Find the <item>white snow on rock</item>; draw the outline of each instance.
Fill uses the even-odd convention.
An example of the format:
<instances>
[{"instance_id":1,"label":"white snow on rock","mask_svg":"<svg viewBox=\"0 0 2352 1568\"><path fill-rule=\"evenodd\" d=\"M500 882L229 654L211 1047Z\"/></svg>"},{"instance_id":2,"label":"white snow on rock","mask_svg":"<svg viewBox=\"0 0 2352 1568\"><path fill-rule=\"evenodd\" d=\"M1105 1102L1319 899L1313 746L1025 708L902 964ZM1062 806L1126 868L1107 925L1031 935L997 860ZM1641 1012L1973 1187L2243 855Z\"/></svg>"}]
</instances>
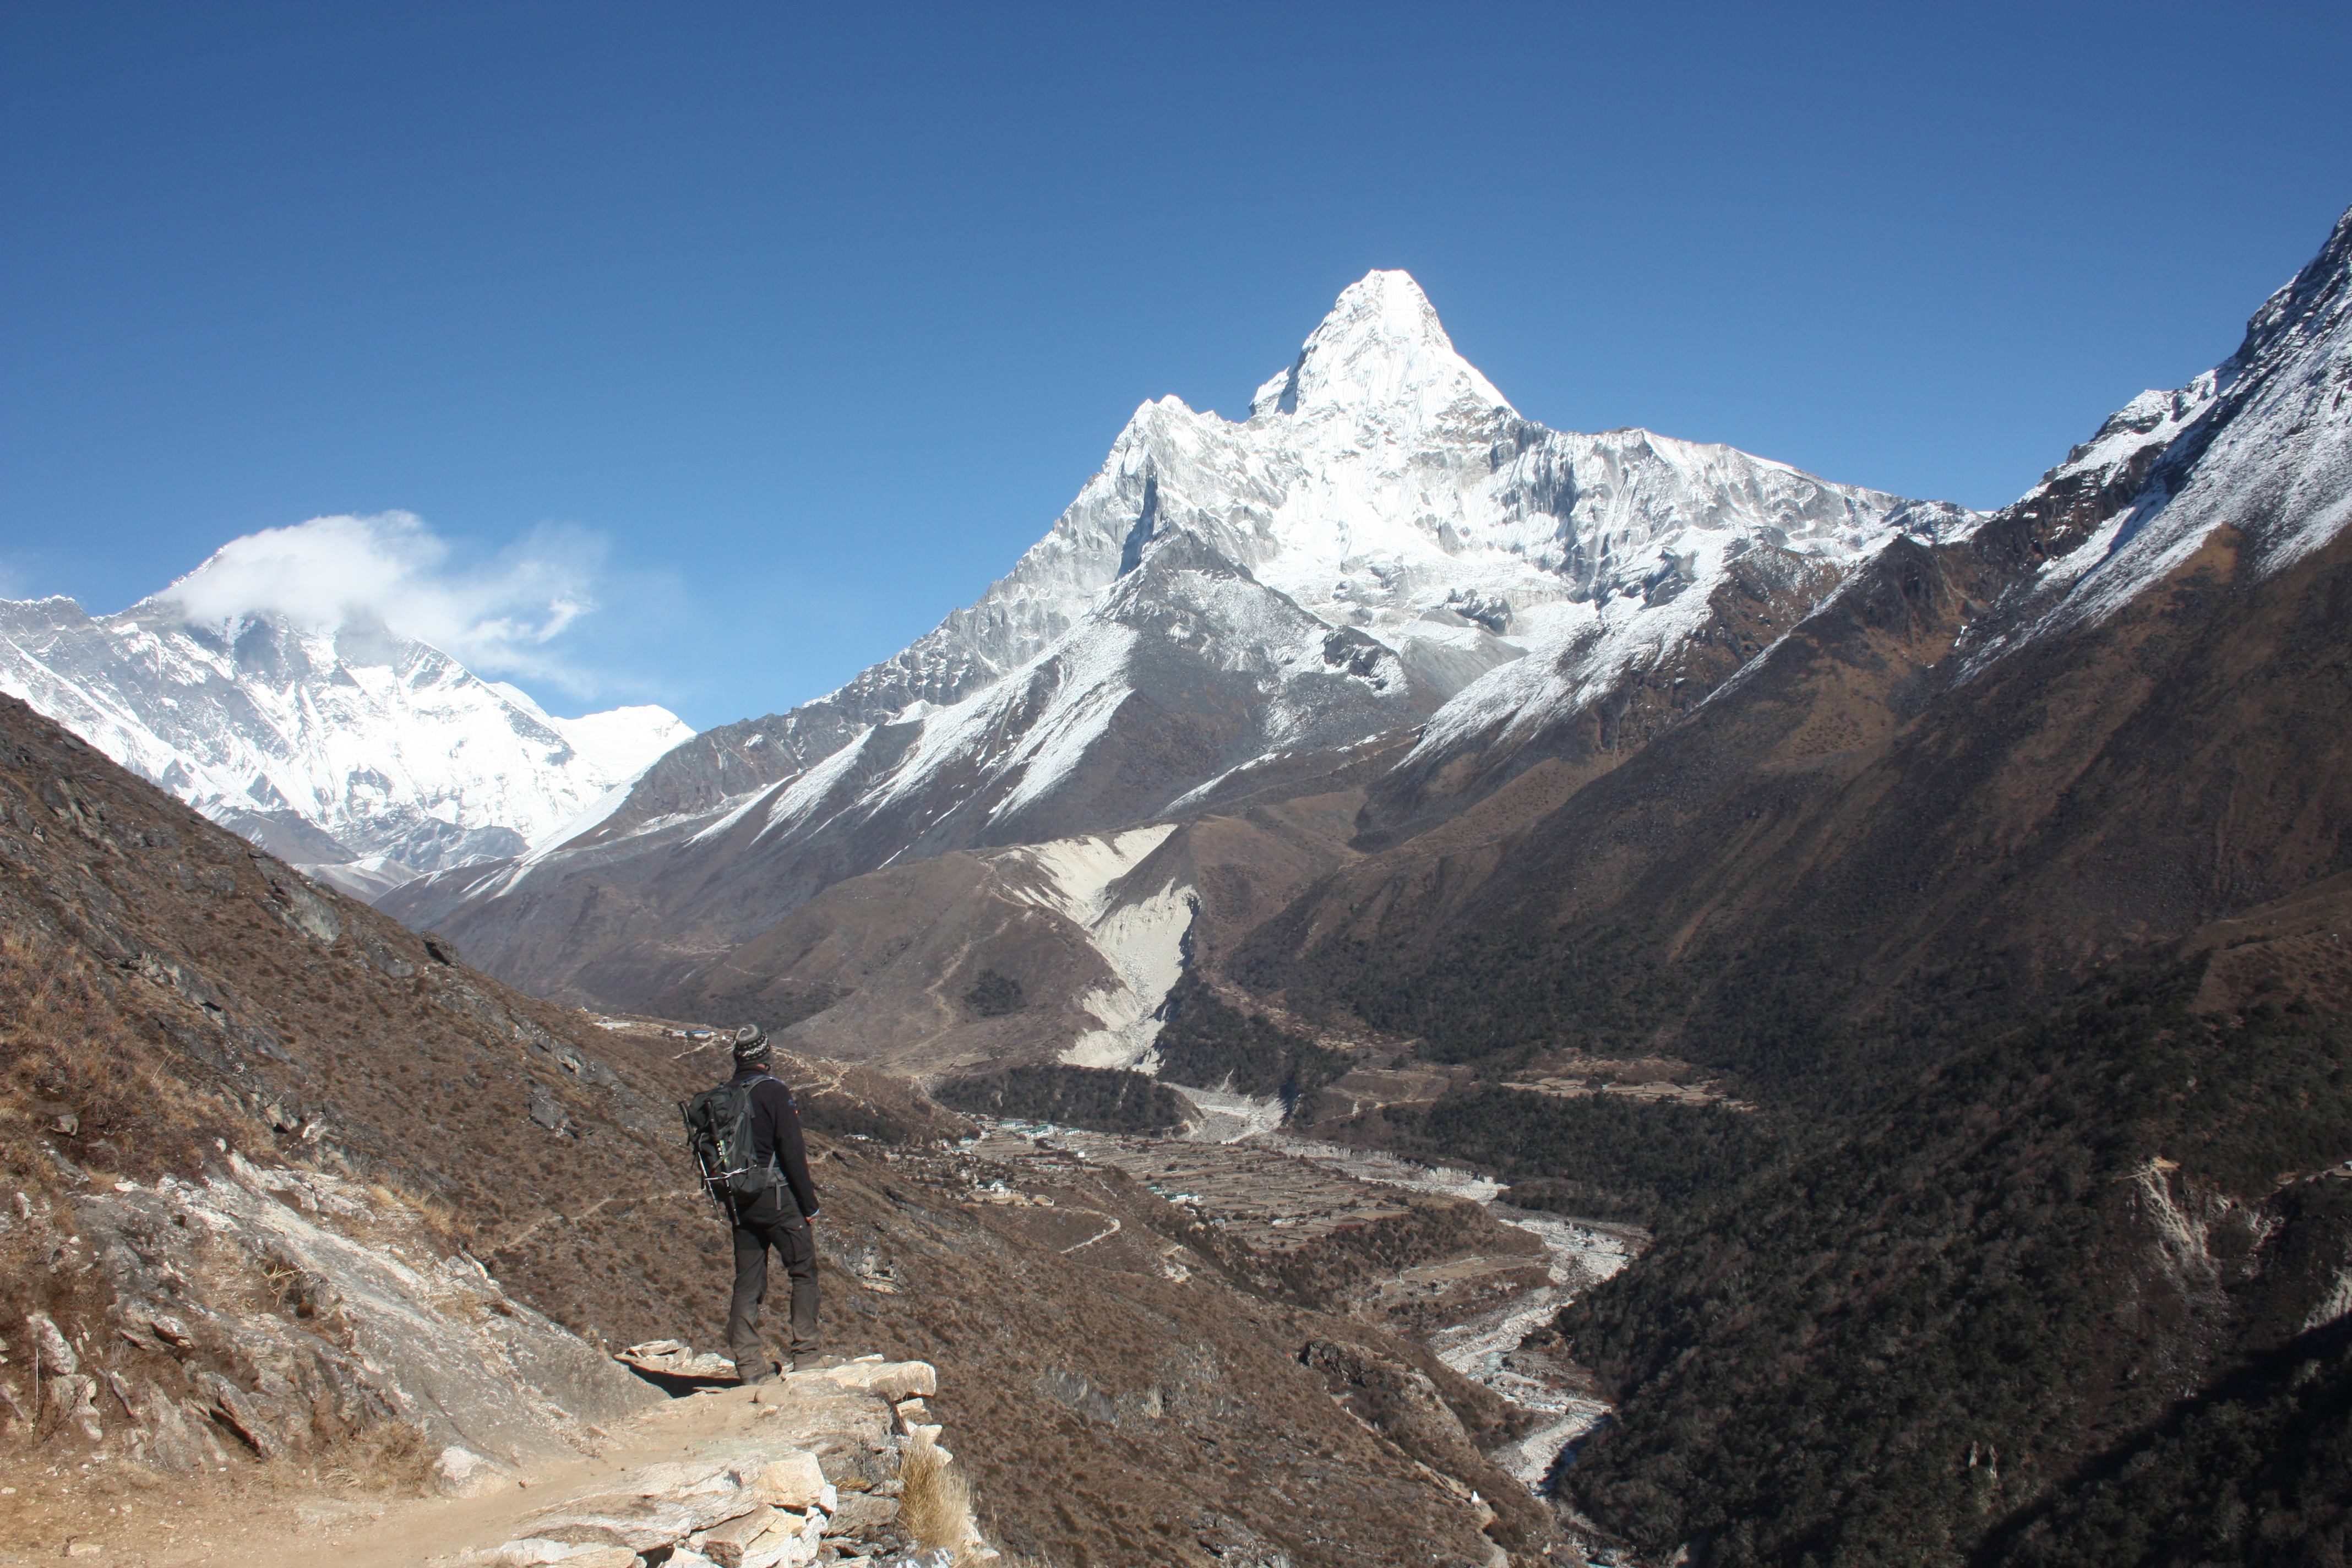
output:
<instances>
[{"instance_id":1,"label":"white snow on rock","mask_svg":"<svg viewBox=\"0 0 2352 1568\"><path fill-rule=\"evenodd\" d=\"M2285 570L2341 534L2352 521L2352 210L2347 210L2318 256L2255 312L2239 351L2177 392L2147 391L2132 400L2018 505L2025 508L2067 482L2120 472L2136 460L2153 457L2135 500L2067 554L2046 563L2032 591L2034 610L2017 629L1972 651L1968 667L1972 672L2027 644L2073 626L2100 622L2189 562L2223 530L2235 530L2242 563L2256 581Z\"/></svg>"},{"instance_id":2,"label":"white snow on rock","mask_svg":"<svg viewBox=\"0 0 2352 1568\"><path fill-rule=\"evenodd\" d=\"M337 626L308 626L272 612L192 623L170 589L114 616L92 619L68 598L0 603L0 688L64 725L117 762L354 896L372 898L425 871L514 854L567 822L693 731L663 708L640 705L570 720L551 717L516 688L481 680L446 655L355 612Z\"/></svg>"},{"instance_id":3,"label":"white snow on rock","mask_svg":"<svg viewBox=\"0 0 2352 1568\"><path fill-rule=\"evenodd\" d=\"M1526 709L1530 723L1554 721L1630 668L1667 658L1705 622L1706 595L1744 552L1769 558L1820 595L1895 537L1952 538L1978 525L1976 513L1830 482L1741 451L1628 429L1580 436L1528 422L1456 352L1421 288L1403 272L1374 271L1354 283L1238 421L1166 397L1140 405L1072 503L1003 578L906 649L817 700L679 747L617 805L604 805L496 876L440 880L416 891L404 913L458 932L484 921L486 963L536 919L570 921L581 881L660 888L690 904L696 942L728 945L769 926L828 882L923 855L1120 833L1286 755L1310 759L1426 724L1438 738L1475 736ZM1149 989L1185 921L1180 889L1121 919L1111 964L1135 980L1103 1002L1087 1056L1147 1055L1159 1000ZM734 792L712 801L709 784L736 778Z\"/></svg>"},{"instance_id":4,"label":"white snow on rock","mask_svg":"<svg viewBox=\"0 0 2352 1568\"><path fill-rule=\"evenodd\" d=\"M1675 583L1694 583L1744 544L1757 543L1849 564L1900 531L1944 538L1974 524L1976 513L1830 482L1724 446L1681 442L1633 428L1590 436L1553 431L1527 420L1456 352L1421 288L1402 271L1374 271L1347 289L1287 369L1265 384L1244 421L1192 409L1173 395L1141 405L1072 504L1003 579L906 649L774 725L782 730L854 727L950 719L977 732L986 724L957 708L1058 653L1096 672L1115 666L1066 642L1156 545L1184 537L1330 628L1356 629L1388 648L1432 707L1532 648L1643 620L1627 645L1670 638L1672 618L1648 616ZM1200 618L1196 642L1240 656L1267 652L1247 622L1223 623L1213 612Z\"/></svg>"},{"instance_id":5,"label":"white snow on rock","mask_svg":"<svg viewBox=\"0 0 2352 1568\"><path fill-rule=\"evenodd\" d=\"M1251 681L1266 710L1244 753L1218 759L1220 773L1284 749L1343 745L1422 717L1460 693L1477 705L1566 700L1686 637L1723 563L1758 544L1843 571L1900 533L1948 538L1975 525L1976 513L1828 482L1738 450L1622 430L1591 436L1552 431L1526 420L1455 351L1420 287L1402 271L1374 271L1347 289L1289 368L1265 384L1246 420L1229 420L1167 397L1141 405L1074 502L1003 580L904 651L772 726L782 732L822 711L839 740L815 742L832 760L762 790L771 837L920 802L930 824L982 797L987 822L1003 825L1066 786L1138 687L1137 664L1168 645ZM1374 696L1344 714L1334 710L1324 679L1344 667ZM1564 674L1492 679L1533 649L1574 666ZM716 843L747 804L742 796L709 814L700 838ZM1189 565L1150 575L1146 563L1174 548ZM667 822L641 826L667 851ZM879 737L915 725L887 751Z\"/></svg>"}]
</instances>

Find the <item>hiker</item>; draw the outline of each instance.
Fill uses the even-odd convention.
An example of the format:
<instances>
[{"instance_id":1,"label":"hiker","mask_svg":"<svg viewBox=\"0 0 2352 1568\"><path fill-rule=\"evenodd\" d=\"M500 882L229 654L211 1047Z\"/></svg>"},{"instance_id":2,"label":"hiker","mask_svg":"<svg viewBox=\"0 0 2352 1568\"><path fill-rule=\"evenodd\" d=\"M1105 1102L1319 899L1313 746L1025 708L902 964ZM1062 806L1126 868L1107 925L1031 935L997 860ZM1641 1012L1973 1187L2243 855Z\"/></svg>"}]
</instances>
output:
<instances>
[{"instance_id":1,"label":"hiker","mask_svg":"<svg viewBox=\"0 0 2352 1568\"><path fill-rule=\"evenodd\" d=\"M772 1383L778 1375L758 1329L768 1279L768 1249L772 1247L782 1258L790 1281L791 1350L786 1370L806 1370L840 1364L838 1357L819 1354L819 1294L813 1224L819 1212L795 1103L789 1088L772 1075L769 1037L757 1026L745 1026L731 1037L734 1075L726 1086L689 1103L729 1102L740 1107L745 1145L735 1163L742 1172L720 1195L731 1224L735 1272L728 1330L730 1352L742 1384Z\"/></svg>"}]
</instances>

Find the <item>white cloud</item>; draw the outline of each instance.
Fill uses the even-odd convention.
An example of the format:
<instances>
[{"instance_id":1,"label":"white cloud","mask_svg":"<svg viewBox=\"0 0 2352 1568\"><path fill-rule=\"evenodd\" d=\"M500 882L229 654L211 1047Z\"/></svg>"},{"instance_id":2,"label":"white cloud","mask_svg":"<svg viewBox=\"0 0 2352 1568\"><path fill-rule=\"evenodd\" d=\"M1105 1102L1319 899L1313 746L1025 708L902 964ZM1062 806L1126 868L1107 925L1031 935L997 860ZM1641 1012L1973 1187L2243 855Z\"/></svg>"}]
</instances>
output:
<instances>
[{"instance_id":1,"label":"white cloud","mask_svg":"<svg viewBox=\"0 0 2352 1568\"><path fill-rule=\"evenodd\" d=\"M573 690L595 684L551 646L573 622L599 608L594 590L605 551L602 539L583 530L547 525L478 566L453 563L453 547L412 513L394 511L368 517L331 516L244 536L230 542L156 598L178 601L191 622L216 624L249 614L275 612L307 626L331 626L371 614L399 633L434 645L480 673L546 679Z\"/></svg>"}]
</instances>

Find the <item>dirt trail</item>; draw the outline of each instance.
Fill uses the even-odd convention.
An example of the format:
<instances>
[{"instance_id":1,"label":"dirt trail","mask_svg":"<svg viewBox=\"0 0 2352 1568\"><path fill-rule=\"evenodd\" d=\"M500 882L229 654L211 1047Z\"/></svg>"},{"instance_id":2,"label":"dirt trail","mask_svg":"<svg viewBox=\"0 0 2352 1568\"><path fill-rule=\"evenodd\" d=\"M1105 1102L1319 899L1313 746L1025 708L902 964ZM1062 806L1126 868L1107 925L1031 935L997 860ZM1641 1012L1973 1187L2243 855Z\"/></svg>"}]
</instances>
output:
<instances>
[{"instance_id":1,"label":"dirt trail","mask_svg":"<svg viewBox=\"0 0 2352 1568\"><path fill-rule=\"evenodd\" d=\"M268 1480L262 1470L240 1474L236 1480L166 1479L149 1486L22 1473L7 1477L16 1494L0 1498L0 1509L14 1513L10 1539L37 1541L32 1551L0 1549L0 1563L64 1556L69 1544L100 1563L125 1568L312 1568L324 1561L343 1568L407 1568L525 1536L524 1517L604 1478L656 1462L679 1459L715 1443L757 1431L791 1441L791 1404L781 1420L759 1415L751 1390L729 1386L677 1397L614 1426L596 1456L520 1469L513 1482L486 1496L464 1499L352 1492L339 1497L310 1489L302 1473ZM796 1394L807 1386L812 1403L834 1388L809 1373L789 1380Z\"/></svg>"},{"instance_id":2,"label":"dirt trail","mask_svg":"<svg viewBox=\"0 0 2352 1568\"><path fill-rule=\"evenodd\" d=\"M1061 1248L1061 1253L1066 1255L1108 1238L1122 1230L1123 1222L1115 1215L1098 1215L1108 1221L1108 1228L1074 1245Z\"/></svg>"}]
</instances>

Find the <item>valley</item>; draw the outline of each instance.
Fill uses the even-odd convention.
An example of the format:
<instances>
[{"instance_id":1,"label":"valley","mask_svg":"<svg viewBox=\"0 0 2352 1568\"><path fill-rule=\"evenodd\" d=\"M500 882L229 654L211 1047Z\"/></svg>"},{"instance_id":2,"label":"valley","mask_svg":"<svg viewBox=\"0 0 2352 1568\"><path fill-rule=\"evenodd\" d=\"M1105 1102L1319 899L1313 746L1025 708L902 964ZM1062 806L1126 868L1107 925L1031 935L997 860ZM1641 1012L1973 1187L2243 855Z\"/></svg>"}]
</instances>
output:
<instances>
[{"instance_id":1,"label":"valley","mask_svg":"<svg viewBox=\"0 0 2352 1568\"><path fill-rule=\"evenodd\" d=\"M10 679L62 712L0 699L0 1467L47 1489L0 1550L55 1552L69 1502L131 1476L207 1503L327 1475L415 1492L463 1450L520 1472L594 1455L620 1423L721 1410L715 1348L730 1238L685 1168L675 1105L729 1070L720 1030L766 1026L810 1137L829 1344L938 1373L924 1426L945 1425L989 1541L1057 1568L1527 1568L1589 1560L1735 1568L2333 1564L2352 1540L2352 211L2210 372L2128 401L2013 503L1988 513L1840 484L1717 445L1536 425L1459 354L1411 277L1377 270L1349 287L1241 418L1146 402L1048 531L975 602L824 698L686 738L658 711L620 710L612 753L390 630L182 626L158 602L101 626L59 602L4 607ZM363 731L452 742L383 785L346 752ZM298 745L267 714L325 711L341 714Z\"/></svg>"},{"instance_id":2,"label":"valley","mask_svg":"<svg viewBox=\"0 0 2352 1568\"><path fill-rule=\"evenodd\" d=\"M1457 1253L1386 1271L1374 1263L1334 1292L1334 1309L1423 1343L1449 1369L1491 1391L1532 1420L1525 1433L1489 1456L1531 1492L1544 1491L1558 1454L1603 1420L1610 1408L1591 1374L1545 1348L1541 1331L1576 1296L1613 1276L1647 1248L1650 1238L1641 1228L1518 1210L1496 1202L1499 1184L1464 1171L1284 1134L1279 1104L1185 1089L1204 1113L1182 1139L1151 1139L1019 1121L982 1121L985 1133L963 1146L967 1177L981 1201L1031 1208L1019 1216L1049 1242L1060 1238L1068 1216L1055 1202L1053 1176L1078 1163L1121 1170L1222 1237L1263 1257L1279 1258L1346 1232L1412 1215L1406 1194L1422 1194L1476 1205L1508 1229ZM1105 1228L1061 1250L1074 1252L1110 1238ZM1183 1268L1178 1258L1162 1257L1164 1270Z\"/></svg>"}]
</instances>

